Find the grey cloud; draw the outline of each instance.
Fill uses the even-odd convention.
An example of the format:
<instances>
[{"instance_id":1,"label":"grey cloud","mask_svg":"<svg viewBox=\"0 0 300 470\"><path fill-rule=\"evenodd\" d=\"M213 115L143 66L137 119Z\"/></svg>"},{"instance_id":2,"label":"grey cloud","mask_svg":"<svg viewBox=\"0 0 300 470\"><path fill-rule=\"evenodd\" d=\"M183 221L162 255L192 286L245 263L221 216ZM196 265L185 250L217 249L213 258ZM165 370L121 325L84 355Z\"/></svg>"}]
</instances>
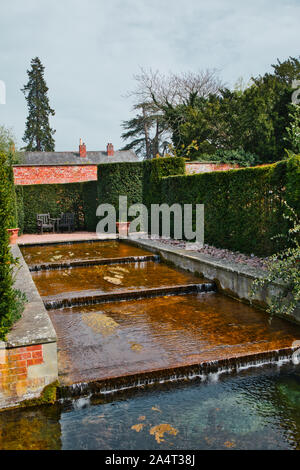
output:
<instances>
[{"instance_id":1,"label":"grey cloud","mask_svg":"<svg viewBox=\"0 0 300 470\"><path fill-rule=\"evenodd\" d=\"M89 149L103 149L108 141L112 141L118 147L122 146L120 122L130 117L130 102L122 97L134 85L132 76L141 66L159 69L163 72L193 70L210 67L220 69L223 79L232 85L240 75L247 79L252 75L264 73L277 58L284 59L291 55L299 55L299 30L300 4L298 0L272 0L245 2L238 0L112 0L89 0L84 2L77 0L63 0L55 3L48 0L15 0L11 2L2 2L0 20L0 55L1 59L0 78L7 83L7 105L0 105L0 122L13 127L21 145L27 111L25 100L20 90L27 79L26 70L29 66L31 58L38 55L46 67L45 72L51 103L57 112L51 123L56 129L56 150L70 150L77 147L79 138L83 137Z\"/></svg>"}]
</instances>

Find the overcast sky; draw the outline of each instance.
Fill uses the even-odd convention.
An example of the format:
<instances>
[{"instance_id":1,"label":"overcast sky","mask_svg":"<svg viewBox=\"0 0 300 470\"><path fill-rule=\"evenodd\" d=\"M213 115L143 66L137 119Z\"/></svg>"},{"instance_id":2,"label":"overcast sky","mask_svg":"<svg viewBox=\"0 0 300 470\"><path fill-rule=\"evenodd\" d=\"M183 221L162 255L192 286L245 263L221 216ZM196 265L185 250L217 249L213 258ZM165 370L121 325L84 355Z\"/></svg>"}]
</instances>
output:
<instances>
[{"instance_id":1,"label":"overcast sky","mask_svg":"<svg viewBox=\"0 0 300 470\"><path fill-rule=\"evenodd\" d=\"M163 72L195 71L208 68L220 69L220 76L231 87L241 75L245 80L270 70L270 64L299 54L299 39L300 0L151 0L62 0L58 2L46 0L0 0L0 80L6 81L6 105L0 105L0 123L13 128L19 145L23 145L22 139L27 111L25 99L20 89L27 81L26 71L29 67L31 58L39 56L45 66L45 76L49 91L50 103L57 113L51 120L51 124L56 130L56 150L76 150L80 136L86 142L87 150L103 150L109 141L114 143L116 149L121 147L121 121L131 117L131 102L123 96L134 87L133 74L137 73L140 66L158 69Z\"/></svg>"}]
</instances>

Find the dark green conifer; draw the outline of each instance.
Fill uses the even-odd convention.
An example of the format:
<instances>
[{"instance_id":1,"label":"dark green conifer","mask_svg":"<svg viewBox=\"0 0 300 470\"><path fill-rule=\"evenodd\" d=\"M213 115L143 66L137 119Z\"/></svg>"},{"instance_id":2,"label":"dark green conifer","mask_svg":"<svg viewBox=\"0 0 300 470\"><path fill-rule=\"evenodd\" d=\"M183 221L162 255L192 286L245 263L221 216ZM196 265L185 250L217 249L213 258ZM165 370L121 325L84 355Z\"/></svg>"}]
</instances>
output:
<instances>
[{"instance_id":1,"label":"dark green conifer","mask_svg":"<svg viewBox=\"0 0 300 470\"><path fill-rule=\"evenodd\" d=\"M25 131L23 141L27 144L25 148L26 151L54 151L55 143L53 136L56 131L50 127L49 118L50 115L55 115L55 111L50 106L47 94L48 90L44 77L44 67L39 58L37 57L31 60L31 69L27 71L29 79L27 84L21 90L24 94L26 99L29 113L27 118Z\"/></svg>"}]
</instances>

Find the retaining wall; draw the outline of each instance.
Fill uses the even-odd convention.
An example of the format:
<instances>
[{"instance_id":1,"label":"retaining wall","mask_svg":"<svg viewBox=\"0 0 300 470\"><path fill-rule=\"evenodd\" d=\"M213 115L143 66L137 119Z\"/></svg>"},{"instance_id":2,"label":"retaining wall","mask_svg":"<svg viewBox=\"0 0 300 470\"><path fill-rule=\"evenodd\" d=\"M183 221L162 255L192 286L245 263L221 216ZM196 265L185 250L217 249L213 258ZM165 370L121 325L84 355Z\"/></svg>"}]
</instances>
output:
<instances>
[{"instance_id":1,"label":"retaining wall","mask_svg":"<svg viewBox=\"0 0 300 470\"><path fill-rule=\"evenodd\" d=\"M14 256L19 258L19 269L16 273L15 287L25 292L28 300L21 318L13 327L7 337L6 342L0 342L0 409L16 406L25 400L40 397L44 387L58 380L57 347L57 341L56 334L47 312L35 286L28 268L18 246L14 244L11 248Z\"/></svg>"},{"instance_id":2,"label":"retaining wall","mask_svg":"<svg viewBox=\"0 0 300 470\"><path fill-rule=\"evenodd\" d=\"M126 239L127 242L148 250L160 255L161 259L185 270L202 275L207 279L216 282L219 291L236 299L248 303L252 302L256 306L266 309L272 297L280 292L281 288L279 283L259 289L253 298L251 296L251 290L254 279L264 277L264 271L237 263L224 260L215 259L210 256L196 252L169 247L154 240ZM298 307L292 315L282 317L295 323L300 324L300 308Z\"/></svg>"}]
</instances>

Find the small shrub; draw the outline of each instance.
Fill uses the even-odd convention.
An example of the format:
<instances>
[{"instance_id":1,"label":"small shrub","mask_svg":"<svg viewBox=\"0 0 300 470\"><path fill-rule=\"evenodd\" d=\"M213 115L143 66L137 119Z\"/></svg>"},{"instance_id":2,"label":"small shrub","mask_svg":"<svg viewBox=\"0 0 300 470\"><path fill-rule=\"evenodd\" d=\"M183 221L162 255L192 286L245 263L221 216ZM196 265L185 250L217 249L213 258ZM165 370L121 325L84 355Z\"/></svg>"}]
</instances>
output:
<instances>
[{"instance_id":1,"label":"small shrub","mask_svg":"<svg viewBox=\"0 0 300 470\"><path fill-rule=\"evenodd\" d=\"M250 153L243 150L226 150L220 149L211 154L203 154L198 157L197 160L202 161L208 161L232 164L237 164L243 167L258 165L260 162L260 158L255 154Z\"/></svg>"},{"instance_id":2,"label":"small shrub","mask_svg":"<svg viewBox=\"0 0 300 470\"><path fill-rule=\"evenodd\" d=\"M294 224L290 228L286 237L288 242L292 247L270 257L267 264L268 273L264 278L255 280L252 287L252 298L258 289L279 281L282 287L281 292L277 295L272 297L270 304L267 310L271 315L278 314L285 315L289 315L293 312L300 300L300 271L299 267L300 257L300 246L299 242L300 228L300 220L295 211L285 202L286 210L285 217ZM281 233L278 237L282 238Z\"/></svg>"},{"instance_id":3,"label":"small shrub","mask_svg":"<svg viewBox=\"0 0 300 470\"><path fill-rule=\"evenodd\" d=\"M292 163L288 160L269 165L225 171L188 175L172 176L159 179L159 191L155 192L160 195L160 202L165 202L170 206L175 203L181 204L182 208L184 204L205 204L205 242L219 248L224 248L249 254L253 253L259 256L267 256L283 250L286 246L285 240L273 238L278 233L286 234L290 226L290 221L283 218L284 206L283 201L287 200L297 213L299 209L300 165L300 157L295 157Z\"/></svg>"},{"instance_id":4,"label":"small shrub","mask_svg":"<svg viewBox=\"0 0 300 470\"><path fill-rule=\"evenodd\" d=\"M4 340L6 334L12 325L20 316L24 303L25 298L23 294L13 288L14 281L13 278L13 268L16 263L10 251L7 229L10 225L12 220L11 209L12 186L9 178L10 174L10 163L5 153L0 153L0 340Z\"/></svg>"}]
</instances>

